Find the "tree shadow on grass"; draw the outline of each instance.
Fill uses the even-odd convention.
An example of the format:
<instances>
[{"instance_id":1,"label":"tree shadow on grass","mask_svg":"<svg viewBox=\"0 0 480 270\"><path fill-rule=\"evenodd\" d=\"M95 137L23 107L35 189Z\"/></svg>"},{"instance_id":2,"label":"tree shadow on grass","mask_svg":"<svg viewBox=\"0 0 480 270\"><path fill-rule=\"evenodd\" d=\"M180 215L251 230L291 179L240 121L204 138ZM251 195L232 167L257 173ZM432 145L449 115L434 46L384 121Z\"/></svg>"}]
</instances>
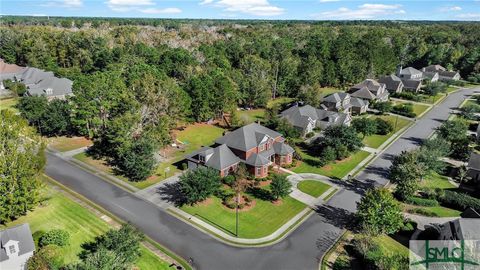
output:
<instances>
[{"instance_id":1,"label":"tree shadow on grass","mask_svg":"<svg viewBox=\"0 0 480 270\"><path fill-rule=\"evenodd\" d=\"M272 201L273 199L271 192L265 189L264 189L257 187L251 187L245 192L250 195L251 195L256 198L259 199L266 201Z\"/></svg>"},{"instance_id":2,"label":"tree shadow on grass","mask_svg":"<svg viewBox=\"0 0 480 270\"><path fill-rule=\"evenodd\" d=\"M174 182L176 183L166 183L162 185L156 189L156 193L160 195L162 200L164 200L170 203L172 203L176 206L181 206L185 204L186 200L184 196L181 191L179 182Z\"/></svg>"}]
</instances>

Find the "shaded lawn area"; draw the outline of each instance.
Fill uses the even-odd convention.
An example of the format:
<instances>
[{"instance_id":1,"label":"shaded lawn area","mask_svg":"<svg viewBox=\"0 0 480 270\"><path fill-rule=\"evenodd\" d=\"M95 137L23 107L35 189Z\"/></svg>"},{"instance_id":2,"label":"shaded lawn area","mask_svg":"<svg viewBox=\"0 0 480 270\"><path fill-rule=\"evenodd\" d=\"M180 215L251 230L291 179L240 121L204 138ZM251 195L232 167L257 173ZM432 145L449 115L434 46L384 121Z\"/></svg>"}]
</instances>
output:
<instances>
[{"instance_id":1,"label":"shaded lawn area","mask_svg":"<svg viewBox=\"0 0 480 270\"><path fill-rule=\"evenodd\" d=\"M246 124L250 124L250 123L258 121L264 121L265 109L253 109L251 110L244 110L238 111L238 115L241 120Z\"/></svg>"},{"instance_id":2,"label":"shaded lawn area","mask_svg":"<svg viewBox=\"0 0 480 270\"><path fill-rule=\"evenodd\" d=\"M417 116L421 115L424 112L428 109L430 108L430 106L416 103L413 103L409 101L394 101L393 104L396 105L400 104L411 103L413 107L413 111L416 115Z\"/></svg>"},{"instance_id":3,"label":"shaded lawn area","mask_svg":"<svg viewBox=\"0 0 480 270\"><path fill-rule=\"evenodd\" d=\"M15 107L18 102L18 98L8 98L6 99L0 99L0 110L7 109L11 110L16 113L18 113L19 112L17 108L15 108Z\"/></svg>"},{"instance_id":4,"label":"shaded lawn area","mask_svg":"<svg viewBox=\"0 0 480 270\"><path fill-rule=\"evenodd\" d=\"M182 160L185 155L201 147L213 144L216 138L222 136L224 129L213 125L201 124L195 124L186 127L184 130L176 131L177 139L186 144L183 149L175 151L165 162L161 162L155 169L153 175L141 182L134 182L129 180L125 177L120 175L116 175L113 168L107 164L106 160L96 160L84 153L82 153L72 156L76 159L96 168L101 171L115 176L131 185L140 189L143 189L159 182L167 178L180 171L181 168L177 167L177 163ZM170 171L165 175L165 168L169 167Z\"/></svg>"},{"instance_id":5,"label":"shaded lawn area","mask_svg":"<svg viewBox=\"0 0 480 270\"><path fill-rule=\"evenodd\" d=\"M294 98L286 97L277 97L279 98L269 100L267 103L267 108L271 108L275 105L281 106L287 103L289 103L295 100Z\"/></svg>"},{"instance_id":6,"label":"shaded lawn area","mask_svg":"<svg viewBox=\"0 0 480 270\"><path fill-rule=\"evenodd\" d=\"M420 181L420 186L423 187L435 189L435 188L448 189L456 189L456 188L453 184L448 181L448 178L437 173L433 173L427 177L421 182Z\"/></svg>"},{"instance_id":7,"label":"shaded lawn area","mask_svg":"<svg viewBox=\"0 0 480 270\"><path fill-rule=\"evenodd\" d=\"M375 116L370 118L373 120L377 118L380 118L389 122L390 123L394 126L394 130L390 133L386 135L380 135L376 134L368 136L367 136L363 139L363 143L367 146L373 148L378 148L394 134L412 122L412 121L399 117L391 115L384 115L380 116Z\"/></svg>"},{"instance_id":8,"label":"shaded lawn area","mask_svg":"<svg viewBox=\"0 0 480 270\"><path fill-rule=\"evenodd\" d=\"M316 198L320 196L328 190L331 186L325 183L319 181L311 180L302 180L297 186L299 190Z\"/></svg>"},{"instance_id":9,"label":"shaded lawn area","mask_svg":"<svg viewBox=\"0 0 480 270\"><path fill-rule=\"evenodd\" d=\"M56 137L48 138L49 146L61 152L71 151L72 150L92 145L92 141L83 137L70 137L62 136L60 137Z\"/></svg>"},{"instance_id":10,"label":"shaded lawn area","mask_svg":"<svg viewBox=\"0 0 480 270\"><path fill-rule=\"evenodd\" d=\"M370 153L362 150L353 154L349 157L343 160L330 163L322 167L317 167L316 164L318 164L319 160L318 158L310 155L303 151L299 153L303 159L297 167L291 170L297 173L315 173L323 175L329 177L336 178L340 179L344 177L352 170L363 160L368 157Z\"/></svg>"},{"instance_id":11,"label":"shaded lawn area","mask_svg":"<svg viewBox=\"0 0 480 270\"><path fill-rule=\"evenodd\" d=\"M88 241L92 241L95 237L104 233L111 228L106 222L96 216L88 210L63 194L59 191L47 186L43 192L49 199L39 206L25 216L21 217L13 222L7 224L6 228L18 224L29 223L32 233L39 231L48 231L52 229L61 229L67 231L70 236L70 240L69 245L59 248L60 254L66 264L78 261L78 254L81 250L81 244ZM168 269L168 263L162 260L149 250L142 246L141 251L141 256L136 265L141 269ZM0 225L0 229L6 227Z\"/></svg>"},{"instance_id":12,"label":"shaded lawn area","mask_svg":"<svg viewBox=\"0 0 480 270\"><path fill-rule=\"evenodd\" d=\"M243 212L239 212L239 237L244 238L259 238L269 235L281 227L285 223L304 209L306 205L288 196L283 199L281 205L276 205L271 202L255 198L256 205L252 208ZM182 210L207 222L230 234L235 235L235 210L226 208L218 197L212 197L211 203L189 206L191 205L185 205L181 207Z\"/></svg>"}]
</instances>

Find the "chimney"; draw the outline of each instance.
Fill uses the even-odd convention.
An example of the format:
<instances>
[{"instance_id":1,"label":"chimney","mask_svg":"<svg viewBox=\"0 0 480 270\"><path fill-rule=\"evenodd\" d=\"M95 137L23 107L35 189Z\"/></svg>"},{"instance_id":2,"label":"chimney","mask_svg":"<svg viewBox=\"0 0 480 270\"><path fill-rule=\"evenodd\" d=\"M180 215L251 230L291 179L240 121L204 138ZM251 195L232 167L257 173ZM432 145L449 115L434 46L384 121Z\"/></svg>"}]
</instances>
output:
<instances>
[{"instance_id":1,"label":"chimney","mask_svg":"<svg viewBox=\"0 0 480 270\"><path fill-rule=\"evenodd\" d=\"M398 65L397 68L396 75L399 76L400 76L401 71L402 69L402 65Z\"/></svg>"}]
</instances>

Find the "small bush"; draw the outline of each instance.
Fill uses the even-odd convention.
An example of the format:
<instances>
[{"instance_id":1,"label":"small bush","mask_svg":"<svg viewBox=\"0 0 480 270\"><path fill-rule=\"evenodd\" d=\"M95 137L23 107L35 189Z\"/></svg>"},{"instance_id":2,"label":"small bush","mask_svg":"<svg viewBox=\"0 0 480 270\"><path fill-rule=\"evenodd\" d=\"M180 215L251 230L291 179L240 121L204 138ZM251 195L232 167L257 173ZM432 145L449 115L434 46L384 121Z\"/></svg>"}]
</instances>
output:
<instances>
[{"instance_id":1,"label":"small bush","mask_svg":"<svg viewBox=\"0 0 480 270\"><path fill-rule=\"evenodd\" d=\"M314 136L316 134L314 132L310 132L305 135L306 138L310 138Z\"/></svg>"},{"instance_id":2,"label":"small bush","mask_svg":"<svg viewBox=\"0 0 480 270\"><path fill-rule=\"evenodd\" d=\"M413 209L409 209L406 211L413 214L417 214L430 217L438 217L438 214L427 209L421 208L411 208Z\"/></svg>"},{"instance_id":3,"label":"small bush","mask_svg":"<svg viewBox=\"0 0 480 270\"><path fill-rule=\"evenodd\" d=\"M235 176L231 175L226 175L228 176L225 176L222 180L225 184L231 186L235 181Z\"/></svg>"},{"instance_id":4,"label":"small bush","mask_svg":"<svg viewBox=\"0 0 480 270\"><path fill-rule=\"evenodd\" d=\"M421 206L437 206L439 205L438 201L434 199L430 199L417 197L408 197L405 201L406 203Z\"/></svg>"},{"instance_id":5,"label":"small bush","mask_svg":"<svg viewBox=\"0 0 480 270\"><path fill-rule=\"evenodd\" d=\"M32 234L32 237L36 246L39 246L39 242L42 237L45 233L45 231L41 230L39 230Z\"/></svg>"},{"instance_id":6,"label":"small bush","mask_svg":"<svg viewBox=\"0 0 480 270\"><path fill-rule=\"evenodd\" d=\"M413 105L410 103L406 103L408 104L400 104L393 107L392 111L393 113L408 117L412 118L416 117L416 115L413 111Z\"/></svg>"},{"instance_id":7,"label":"small bush","mask_svg":"<svg viewBox=\"0 0 480 270\"><path fill-rule=\"evenodd\" d=\"M477 211L480 211L480 199L471 196L466 194L448 190L445 190L443 195L438 197L438 199L441 203L442 205L462 211L463 211L469 207L471 207Z\"/></svg>"},{"instance_id":8,"label":"small bush","mask_svg":"<svg viewBox=\"0 0 480 270\"><path fill-rule=\"evenodd\" d=\"M393 131L394 128L392 124L389 122L385 120L380 118L376 118L375 120L376 128L377 126L377 131L376 133L380 135L386 135Z\"/></svg>"},{"instance_id":9,"label":"small bush","mask_svg":"<svg viewBox=\"0 0 480 270\"><path fill-rule=\"evenodd\" d=\"M332 267L333 270L342 270L351 269L349 257L348 257L344 255L339 255L341 256L338 256L334 263Z\"/></svg>"},{"instance_id":10,"label":"small bush","mask_svg":"<svg viewBox=\"0 0 480 270\"><path fill-rule=\"evenodd\" d=\"M69 240L69 234L67 231L59 229L54 229L45 233L39 240L39 245L42 247L49 245L65 246L68 244Z\"/></svg>"}]
</instances>

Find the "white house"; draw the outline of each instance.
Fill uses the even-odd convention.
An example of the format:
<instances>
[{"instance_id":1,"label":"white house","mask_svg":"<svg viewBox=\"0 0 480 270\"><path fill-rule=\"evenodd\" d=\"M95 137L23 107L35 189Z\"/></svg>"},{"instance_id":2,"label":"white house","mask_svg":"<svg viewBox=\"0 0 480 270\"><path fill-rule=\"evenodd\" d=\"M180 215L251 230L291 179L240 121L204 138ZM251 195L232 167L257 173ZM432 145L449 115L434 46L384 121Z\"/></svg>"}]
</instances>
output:
<instances>
[{"instance_id":1,"label":"white house","mask_svg":"<svg viewBox=\"0 0 480 270\"><path fill-rule=\"evenodd\" d=\"M27 261L33 254L35 247L30 229L28 224L24 224L12 227L0 231L0 270L22 270L27 269Z\"/></svg>"}]
</instances>

